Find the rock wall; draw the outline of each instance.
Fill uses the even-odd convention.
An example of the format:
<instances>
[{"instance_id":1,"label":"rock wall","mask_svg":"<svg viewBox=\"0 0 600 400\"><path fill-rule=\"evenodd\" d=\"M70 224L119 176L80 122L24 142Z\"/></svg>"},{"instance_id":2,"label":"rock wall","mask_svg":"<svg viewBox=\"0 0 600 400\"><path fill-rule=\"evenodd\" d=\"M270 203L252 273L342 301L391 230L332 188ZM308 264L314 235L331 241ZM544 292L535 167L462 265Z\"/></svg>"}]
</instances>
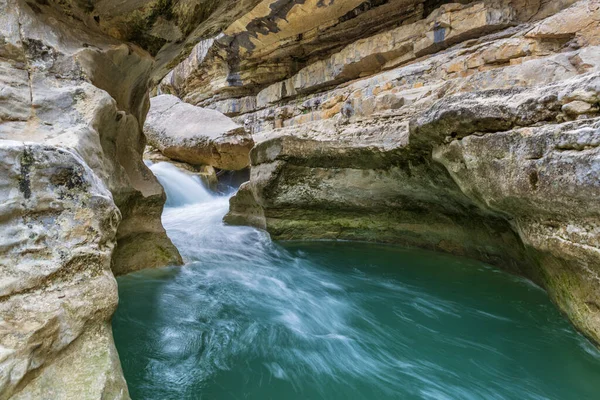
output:
<instances>
[{"instance_id":1,"label":"rock wall","mask_svg":"<svg viewBox=\"0 0 600 400\"><path fill-rule=\"evenodd\" d=\"M442 0L243 0L103 1L0 0L0 381L0 398L129 398L109 328L118 298L113 274L182 261L159 223L165 194L141 159L146 142L141 130L149 107L148 89L160 81L159 92L175 94L189 103L223 112L252 133L256 144L250 154L251 178L232 200L228 222L259 226L278 238L339 238L380 241L423 247L479 258L527 276L546 287L555 302L585 334L600 344L600 316L598 218L599 177L600 7L598 0L495 0L450 2Z\"/></svg>"},{"instance_id":2,"label":"rock wall","mask_svg":"<svg viewBox=\"0 0 600 400\"><path fill-rule=\"evenodd\" d=\"M168 13L162 1L107 1L93 2L0 0L0 399L15 398L92 399L129 397L112 337L110 320L119 300L114 275L183 261L166 234L159 220L166 195L157 180L141 160L146 143L142 128L149 105L148 93L153 80L168 63L184 54L186 43L196 35L219 26L251 8L253 2L213 2L207 10L190 1L169 2L173 15ZM228 6L227 12L214 16L212 12ZM164 49L160 61L151 55Z\"/></svg>"},{"instance_id":3,"label":"rock wall","mask_svg":"<svg viewBox=\"0 0 600 400\"><path fill-rule=\"evenodd\" d=\"M145 51L93 32L46 5L7 0L0 2L0 138L2 179L0 216L1 324L0 398L99 398L101 393L110 398L127 398L128 394L112 339L110 319L117 305L117 290L112 271L122 273L141 268L181 262L181 258L161 227L160 216L165 198L162 188L140 160L144 142L140 126L147 108L147 80L153 61Z\"/></svg>"},{"instance_id":4,"label":"rock wall","mask_svg":"<svg viewBox=\"0 0 600 400\"><path fill-rule=\"evenodd\" d=\"M159 91L173 93L190 103L219 110L245 125L253 134L256 145L251 152L251 178L232 200L226 222L265 228L276 239L324 238L381 241L433 249L480 259L529 277L546 288L554 301L584 334L600 344L600 255L598 205L600 174L599 141L600 3L592 0L538 1L390 1L328 5L323 2L271 2L268 10L259 6L220 35L203 42L160 83ZM315 18L305 18L311 10Z\"/></svg>"}]
</instances>

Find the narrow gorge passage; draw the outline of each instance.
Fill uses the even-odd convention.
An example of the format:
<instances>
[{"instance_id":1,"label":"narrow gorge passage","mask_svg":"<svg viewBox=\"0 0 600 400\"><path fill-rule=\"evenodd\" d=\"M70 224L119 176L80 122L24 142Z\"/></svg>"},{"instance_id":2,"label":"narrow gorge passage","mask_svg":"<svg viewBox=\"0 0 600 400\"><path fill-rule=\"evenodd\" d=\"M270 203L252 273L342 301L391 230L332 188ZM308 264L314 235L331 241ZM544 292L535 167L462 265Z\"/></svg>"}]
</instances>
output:
<instances>
[{"instance_id":1,"label":"narrow gorge passage","mask_svg":"<svg viewBox=\"0 0 600 400\"><path fill-rule=\"evenodd\" d=\"M230 195L215 194L206 190L199 181L165 162L150 166L167 191L168 201L162 218L166 230L186 261L185 267L147 270L118 278L120 305L113 321L114 336L132 399L594 399L600 392L600 353L577 332L549 301L544 291L524 280L477 262L438 254L388 246L342 242L307 242L273 243L266 234L253 228L225 226L221 221L228 209Z\"/></svg>"}]
</instances>

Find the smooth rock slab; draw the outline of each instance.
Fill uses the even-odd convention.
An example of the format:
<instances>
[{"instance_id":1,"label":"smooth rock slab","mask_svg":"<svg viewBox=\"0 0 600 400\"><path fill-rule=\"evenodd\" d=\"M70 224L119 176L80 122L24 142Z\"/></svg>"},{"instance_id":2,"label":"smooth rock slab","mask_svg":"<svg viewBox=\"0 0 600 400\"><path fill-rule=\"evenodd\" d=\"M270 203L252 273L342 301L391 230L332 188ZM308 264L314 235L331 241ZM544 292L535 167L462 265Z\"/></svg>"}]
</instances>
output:
<instances>
[{"instance_id":1,"label":"smooth rock slab","mask_svg":"<svg viewBox=\"0 0 600 400\"><path fill-rule=\"evenodd\" d=\"M249 166L249 152L254 145L253 139L244 129L229 118L217 111L198 107L185 103L173 95L161 95L151 99L151 107L144 128L145 133L149 143L169 158L195 165L209 165L219 169L232 170L239 170Z\"/></svg>"}]
</instances>

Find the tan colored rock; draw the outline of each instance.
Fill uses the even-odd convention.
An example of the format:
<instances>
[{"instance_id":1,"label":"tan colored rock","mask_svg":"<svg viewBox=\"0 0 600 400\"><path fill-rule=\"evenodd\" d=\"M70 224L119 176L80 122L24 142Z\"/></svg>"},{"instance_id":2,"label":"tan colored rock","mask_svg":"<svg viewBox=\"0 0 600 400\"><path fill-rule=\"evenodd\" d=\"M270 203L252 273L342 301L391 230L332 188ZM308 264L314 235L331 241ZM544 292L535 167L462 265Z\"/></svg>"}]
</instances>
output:
<instances>
[{"instance_id":1,"label":"tan colored rock","mask_svg":"<svg viewBox=\"0 0 600 400\"><path fill-rule=\"evenodd\" d=\"M577 100L567 103L562 106L562 111L568 114L577 115L584 114L592 110L592 104L583 101Z\"/></svg>"},{"instance_id":2,"label":"tan colored rock","mask_svg":"<svg viewBox=\"0 0 600 400\"><path fill-rule=\"evenodd\" d=\"M332 48L349 43L359 37L383 31L385 27L422 18L423 6L421 0L391 0L382 4L355 0L340 2L322 2L315 0L300 2L283 2L272 0L265 0L226 29L223 34L215 39L210 48L201 59L192 57L185 60L173 70L173 74L161 83L162 92L176 94L191 104L207 106L207 98L211 103L222 101L227 98L238 98L256 94L270 84L291 76L305 65L330 53ZM375 58L371 57L366 63L380 64ZM397 55L387 54L389 61ZM283 90L279 85L271 91ZM379 44L387 45L383 38ZM315 72L319 74L324 73L317 68ZM286 90L295 85L287 84Z\"/></svg>"},{"instance_id":3,"label":"tan colored rock","mask_svg":"<svg viewBox=\"0 0 600 400\"><path fill-rule=\"evenodd\" d=\"M236 118L248 120L257 144L251 152L251 178L231 201L231 210L224 220L234 224L249 224L266 230L276 239L348 239L380 241L427 248L478 258L526 276L547 289L551 298L583 334L600 344L600 285L598 185L599 136L600 52L594 41L600 32L594 19L595 1L574 2L559 2L553 6L532 2L511 8L494 1L466 5L450 4L433 13L427 29L455 27L454 36L438 47L424 40L420 48L436 53L372 75L335 86L320 85L322 77L315 73L313 91L282 96L283 90L264 89L256 104L264 108ZM274 127L271 118L285 108L285 118ZM271 86L280 89L292 81L288 78ZM509 26L525 18L533 20L527 25ZM577 32L576 20L585 21Z\"/></svg>"},{"instance_id":4,"label":"tan colored rock","mask_svg":"<svg viewBox=\"0 0 600 400\"><path fill-rule=\"evenodd\" d=\"M209 165L219 169L232 170L238 170L246 168L249 163L248 153L254 144L251 136L247 134L245 130L230 119L217 111L197 107L183 102L173 95L161 95L151 99L151 106L145 125L145 133L149 143L171 159L195 165Z\"/></svg>"},{"instance_id":5,"label":"tan colored rock","mask_svg":"<svg viewBox=\"0 0 600 400\"><path fill-rule=\"evenodd\" d=\"M406 122L389 120L336 127L330 122L307 125L262 138L251 152L252 166L250 180L231 201L231 210L224 220L230 223L243 223L267 229L275 239L310 238L372 240L442 250L452 246L456 254L484 257L487 261L500 260L512 265L509 254L519 257L520 249L508 225L492 214L468 214L468 202L451 182L444 171L410 154L407 148L409 131Z\"/></svg>"},{"instance_id":6,"label":"tan colored rock","mask_svg":"<svg viewBox=\"0 0 600 400\"><path fill-rule=\"evenodd\" d=\"M41 395L67 399L92 399L102 392L116 399L129 398L112 338L110 319L117 305L117 286L111 271L111 256L116 243L116 234L121 216L108 189L78 155L53 146L1 140L0 191L2 200L0 234L0 349L3 356L0 362L0 398L39 399Z\"/></svg>"},{"instance_id":7,"label":"tan colored rock","mask_svg":"<svg viewBox=\"0 0 600 400\"><path fill-rule=\"evenodd\" d=\"M170 20L156 14L160 1L49 2L45 1L0 0L0 172L0 388L0 398L31 399L129 399L112 336L110 321L117 304L117 288L113 273L126 273L138 269L181 263L181 256L166 235L160 221L165 195L157 180L143 163L141 156L146 142L141 129L149 105L148 90L151 82L169 62L179 54L207 10L197 7L196 1L178 1L177 18ZM212 2L213 10L230 7L197 31L203 32L231 22L232 16L254 5L252 1L233 7L235 2ZM155 54L162 47L168 48L158 61L142 48L124 41L129 38Z\"/></svg>"},{"instance_id":8,"label":"tan colored rock","mask_svg":"<svg viewBox=\"0 0 600 400\"><path fill-rule=\"evenodd\" d=\"M483 33L502 29L517 22L516 15L509 4L488 4L483 1L463 6L459 4L444 6L425 19L396 28L352 43L328 58L309 65L287 80L267 87L257 94L257 107L264 107L288 97L292 97L363 76L363 74L370 75L399 64L408 62L416 58L439 50L460 41L479 36ZM522 49L512 49L507 45L503 46L504 55L487 53L479 64L474 65L471 58L469 68L478 67L486 62L491 63L501 62L502 58L508 59L529 54ZM448 72L456 72L455 67ZM520 41L517 46L524 46Z\"/></svg>"},{"instance_id":9,"label":"tan colored rock","mask_svg":"<svg viewBox=\"0 0 600 400\"><path fill-rule=\"evenodd\" d=\"M437 149L433 157L446 166L464 193L487 207L510 215L525 245L530 248L534 266L527 274L547 289L551 297L582 332L597 342L600 337L600 308L593 306L600 303L600 293L598 289L600 266L600 225L598 204L600 199L600 119L594 119L547 126L517 129L478 136L470 136Z\"/></svg>"},{"instance_id":10,"label":"tan colored rock","mask_svg":"<svg viewBox=\"0 0 600 400\"><path fill-rule=\"evenodd\" d=\"M596 45L600 44L600 39L597 34L598 29L600 29L600 3L596 0L581 0L573 7L569 8L570 12L566 13L558 13L549 17L532 29L527 35L529 37L542 39L571 40L575 39L581 41L580 45Z\"/></svg>"},{"instance_id":11,"label":"tan colored rock","mask_svg":"<svg viewBox=\"0 0 600 400\"><path fill-rule=\"evenodd\" d=\"M509 3L497 2L477 2L463 6L455 3L442 6L426 19L425 36L416 42L413 50L418 57L441 49L455 43L477 37L483 34L504 28L517 23L516 11Z\"/></svg>"},{"instance_id":12,"label":"tan colored rock","mask_svg":"<svg viewBox=\"0 0 600 400\"><path fill-rule=\"evenodd\" d=\"M213 109L231 117L243 114L251 113L257 109L256 100L257 102L256 96L248 96L240 98L232 99L227 99L215 102L212 102L210 99L206 101L207 108ZM202 107L202 102L198 105Z\"/></svg>"},{"instance_id":13,"label":"tan colored rock","mask_svg":"<svg viewBox=\"0 0 600 400\"><path fill-rule=\"evenodd\" d=\"M112 338L110 319L118 303L114 273L181 262L179 254L166 235L159 219L165 199L162 189L140 158L144 143L139 121L143 120L147 105L147 79L153 60L141 49L120 43L97 32L86 30L83 24L47 4L37 6L14 0L0 1L0 79L2 88L0 98L0 147L4 153L0 160L2 187L0 266L2 287L0 339L0 398L39 398L40 393L67 399L97 399L102 392L113 398L129 398ZM135 253L141 247L145 252Z\"/></svg>"}]
</instances>

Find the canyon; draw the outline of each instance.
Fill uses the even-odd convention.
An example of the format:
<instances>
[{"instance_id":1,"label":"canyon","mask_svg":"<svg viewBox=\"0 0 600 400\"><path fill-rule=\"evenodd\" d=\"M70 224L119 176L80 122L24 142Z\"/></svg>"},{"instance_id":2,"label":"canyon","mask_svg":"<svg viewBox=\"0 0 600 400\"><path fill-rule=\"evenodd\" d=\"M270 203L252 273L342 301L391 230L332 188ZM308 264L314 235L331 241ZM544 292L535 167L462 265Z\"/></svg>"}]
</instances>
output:
<instances>
[{"instance_id":1,"label":"canyon","mask_svg":"<svg viewBox=\"0 0 600 400\"><path fill-rule=\"evenodd\" d=\"M600 2L596 0L494 0L449 2L438 0L206 0L152 1L0 0L0 346L0 398L130 398L112 337L111 320L118 303L116 276L146 268L183 264L183 259L164 231L160 218L167 196L142 159L148 141L163 156L209 174L250 167L250 178L231 200L225 223L265 229L273 239L338 239L389 243L438 251L476 259L526 277L543 287L575 327L597 345L600 339Z\"/></svg>"}]
</instances>

